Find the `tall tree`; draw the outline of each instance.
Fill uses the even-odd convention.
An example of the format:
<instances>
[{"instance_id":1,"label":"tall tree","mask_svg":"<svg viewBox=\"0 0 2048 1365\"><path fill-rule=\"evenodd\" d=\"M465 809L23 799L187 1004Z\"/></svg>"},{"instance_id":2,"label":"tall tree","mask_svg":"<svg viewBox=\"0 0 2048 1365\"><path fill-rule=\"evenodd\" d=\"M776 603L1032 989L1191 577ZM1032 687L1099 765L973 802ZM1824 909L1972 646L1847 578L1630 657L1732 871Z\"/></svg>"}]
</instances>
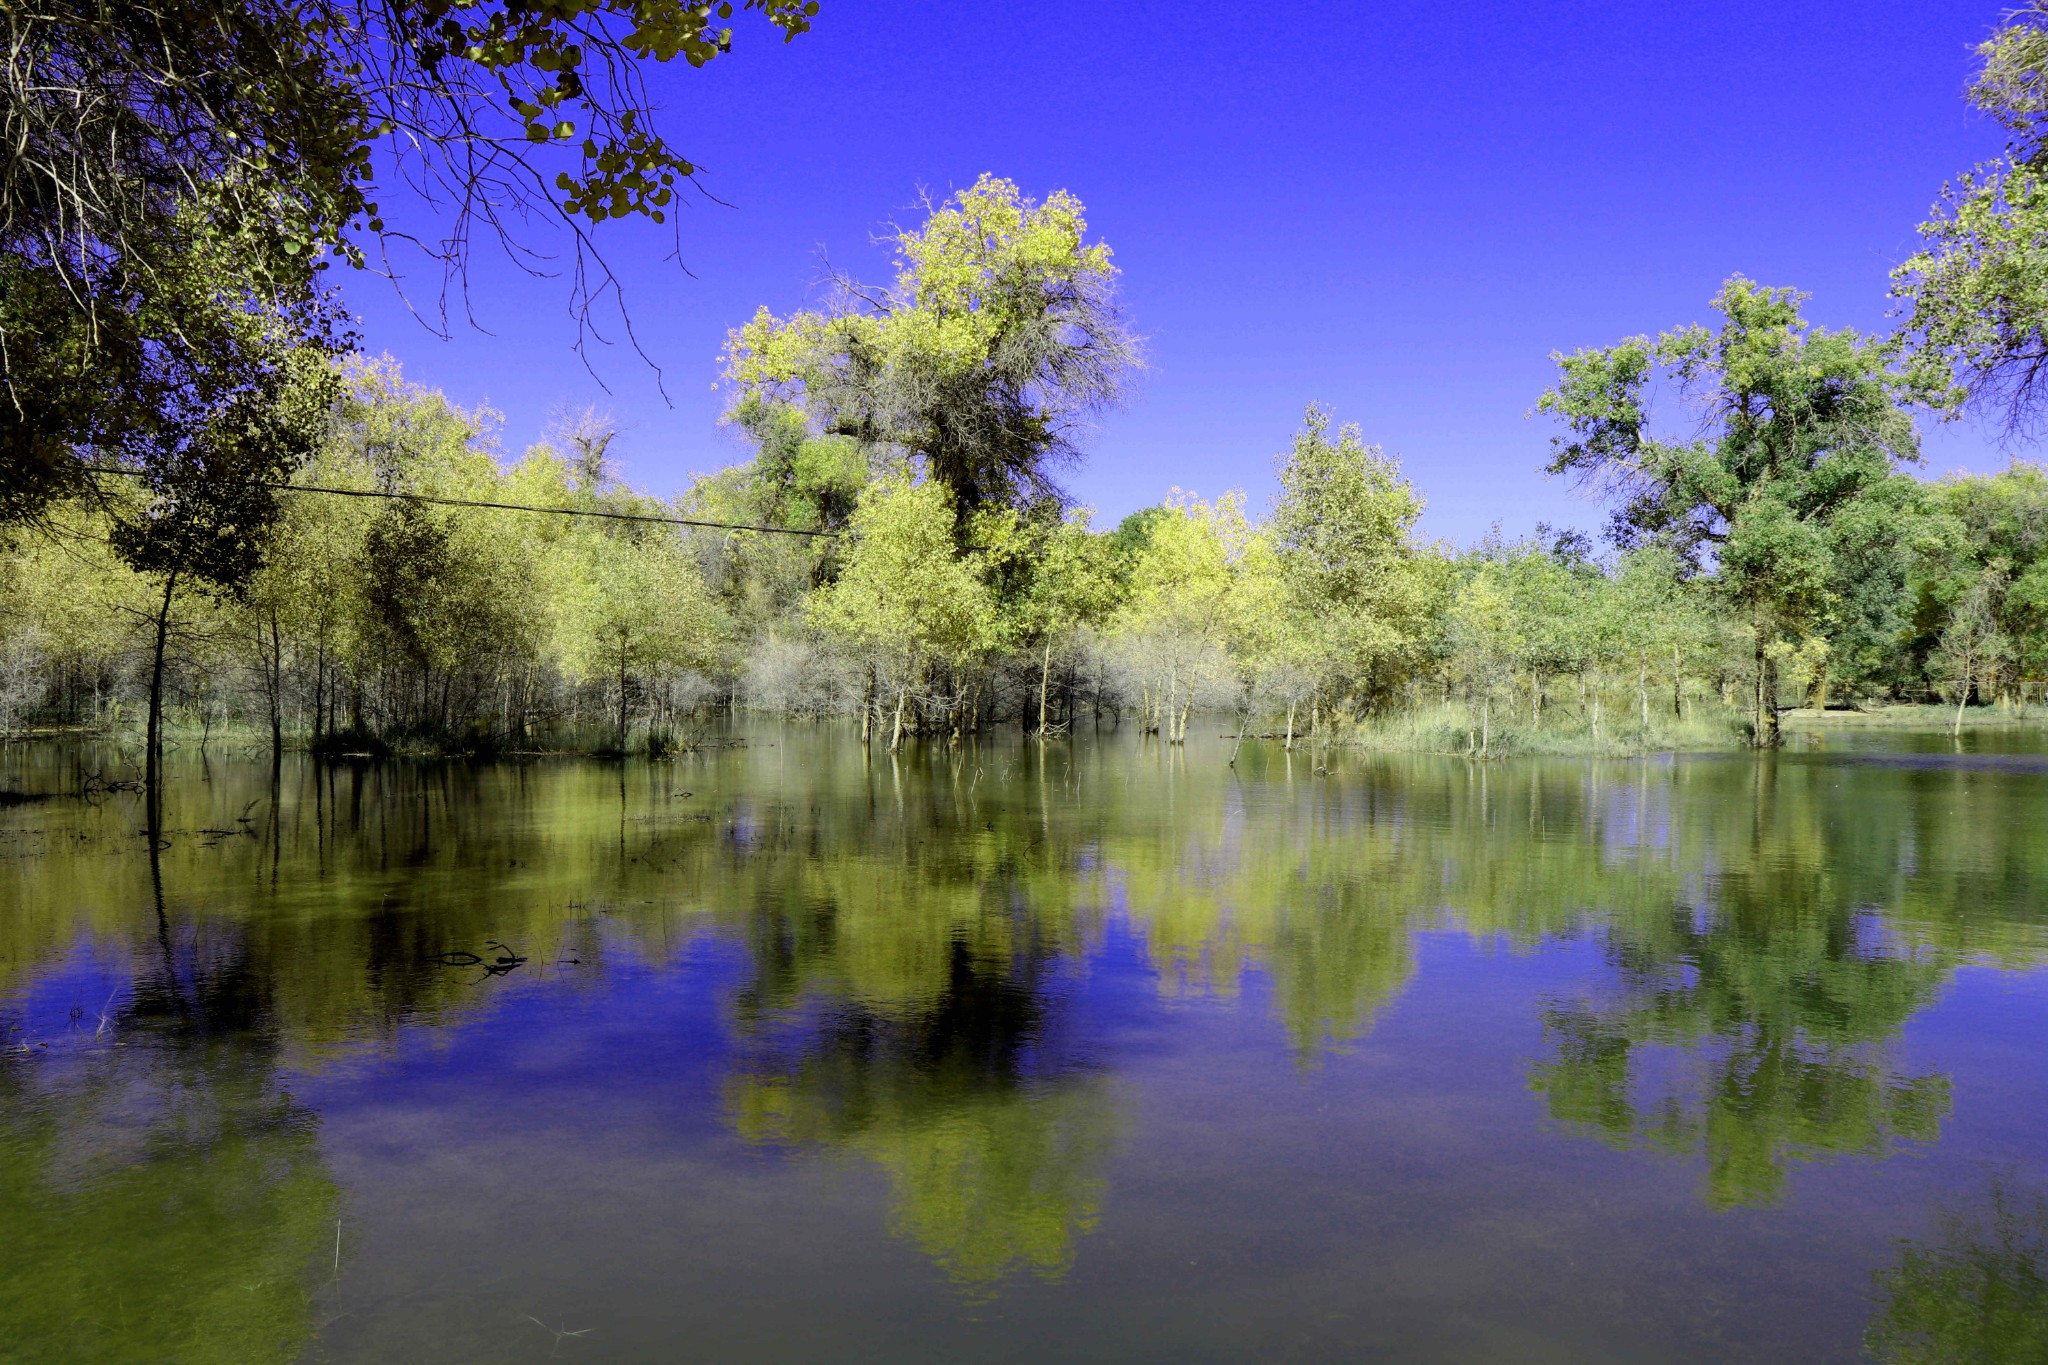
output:
<instances>
[{"instance_id":1,"label":"tall tree","mask_svg":"<svg viewBox=\"0 0 2048 1365\"><path fill-rule=\"evenodd\" d=\"M1971 103L2000 122L2011 135L2004 155L1981 163L1945 186L1930 218L1919 226L1924 246L1895 270L1893 292L1908 311L1904 330L1912 344L1912 357L1946 390L1942 401L1952 408L1968 400L2000 416L2012 434L2039 434L2048 392L2048 229L2048 0L2026 0L1977 51L1983 63L1967 94Z\"/></svg>"},{"instance_id":2,"label":"tall tree","mask_svg":"<svg viewBox=\"0 0 2048 1365\"><path fill-rule=\"evenodd\" d=\"M159 595L154 615L146 747L146 775L152 791L159 776L165 653L177 592L182 587L231 596L240 594L264 562L269 531L279 511L278 488L318 445L337 381L324 352L300 345L302 330L257 307L238 308L230 298L216 305L219 325L211 361L196 367L160 395L146 421L135 419L114 435L105 455L137 474L140 492L117 503L110 538L115 551L131 568L156 580Z\"/></svg>"},{"instance_id":3,"label":"tall tree","mask_svg":"<svg viewBox=\"0 0 2048 1365\"><path fill-rule=\"evenodd\" d=\"M808 607L813 622L866 656L896 693L890 750L901 746L908 702L936 665L965 659L991 643L998 624L977 556L956 554L952 532L954 517L949 494L941 485L894 476L878 480L863 493L853 519L854 544L839 578L812 598Z\"/></svg>"},{"instance_id":4,"label":"tall tree","mask_svg":"<svg viewBox=\"0 0 2048 1365\"><path fill-rule=\"evenodd\" d=\"M1711 570L1718 588L1748 621L1754 648L1753 735L1760 747L1778 744L1778 664L1802 639L1819 633L1835 587L1834 558L1845 532L1868 533L1867 519L1846 516L1851 509L1873 507L1899 478L1898 465L1918 460L1918 435L1904 404L1933 397L1919 379L1894 372L1899 343L1808 326L1800 308L1806 296L1794 290L1765 288L1736 275L1713 300L1723 322L1715 329L1694 325L1604 348L1552 355L1561 377L1537 407L1563 421L1567 433L1554 439L1550 473L1570 475L1617 500L1612 535L1624 548L1659 542ZM1660 372L1703 408L1704 434L1690 440L1657 437L1649 430L1648 387Z\"/></svg>"},{"instance_id":5,"label":"tall tree","mask_svg":"<svg viewBox=\"0 0 2048 1365\"><path fill-rule=\"evenodd\" d=\"M1109 247L1089 240L1081 202L1063 190L1035 203L1010 181L987 175L933 209L924 225L895 234L898 268L892 286L874 289L843 278L831 306L778 320L765 307L727 340L725 369L742 413L750 403L797 409L819 433L842 435L913 458L949 493L963 520L985 505L1016 506L1059 492L1052 475L1075 457L1078 421L1117 401L1140 352L1116 305Z\"/></svg>"},{"instance_id":6,"label":"tall tree","mask_svg":"<svg viewBox=\"0 0 2048 1365\"><path fill-rule=\"evenodd\" d=\"M103 442L152 397L151 370L190 371L211 359L167 308L203 315L211 294L179 295L175 266L195 235L234 252L251 291L301 300L312 288L306 264L328 249L358 265L409 245L445 269L441 315L478 239L503 243L526 265L539 263L521 228L550 218L573 238L572 305L580 318L617 287L589 232L605 220L636 215L663 222L678 190L697 170L659 131L645 68L678 58L700 67L731 46L734 4L668 0L573 0L536 6L517 0L251 0L125 4L101 0L25 0L0 11L0 311L0 517L21 519L88 482L73 451ZM807 30L818 0L740 0L790 39ZM427 210L387 223L379 204L393 188Z\"/></svg>"},{"instance_id":7,"label":"tall tree","mask_svg":"<svg viewBox=\"0 0 2048 1365\"><path fill-rule=\"evenodd\" d=\"M1332 440L1330 412L1311 404L1288 452L1279 462L1280 491L1274 505L1270 533L1297 641L1309 672L1329 691L1353 690L1369 701L1387 694L1393 665L1413 651L1432 607L1432 583L1412 535L1424 503L1393 458L1364 442L1356 425L1343 426Z\"/></svg>"}]
</instances>

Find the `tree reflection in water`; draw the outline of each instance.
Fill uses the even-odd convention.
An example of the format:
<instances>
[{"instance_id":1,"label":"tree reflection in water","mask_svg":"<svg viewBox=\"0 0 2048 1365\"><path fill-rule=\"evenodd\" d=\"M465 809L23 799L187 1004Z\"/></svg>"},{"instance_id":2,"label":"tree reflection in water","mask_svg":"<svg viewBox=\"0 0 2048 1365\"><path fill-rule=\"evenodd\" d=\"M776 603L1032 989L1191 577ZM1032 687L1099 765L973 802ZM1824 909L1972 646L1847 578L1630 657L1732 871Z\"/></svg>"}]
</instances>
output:
<instances>
[{"instance_id":1,"label":"tree reflection in water","mask_svg":"<svg viewBox=\"0 0 2048 1365\"><path fill-rule=\"evenodd\" d=\"M1119 1126L1107 1084L1083 1065L1057 1024L1056 960L1041 957L1002 962L978 960L965 941L951 944L949 977L935 1000L892 1012L841 1000L814 999L774 1017L747 1020L740 1064L725 1082L725 1103L732 1126L748 1141L852 1151L876 1162L892 1177L894 1226L971 1292L988 1293L1014 1268L1057 1278L1073 1264L1076 1240L1096 1224Z\"/></svg>"},{"instance_id":2,"label":"tree reflection in water","mask_svg":"<svg viewBox=\"0 0 2048 1365\"><path fill-rule=\"evenodd\" d=\"M1830 1156L1883 1157L1900 1141L1932 1143L1950 1107L1950 1081L1939 1073L1903 1075L1890 1060L1890 1044L1948 975L1943 965L1884 950L1862 916L1745 915L1739 903L1705 914L1686 908L1660 921L1632 917L1611 929L1607 951L1616 968L1614 988L1596 998L1553 1004L1543 1016L1551 1054L1532 1066L1531 1085L1545 1096L1551 1118L1621 1143L1704 1157L1704 1198L1714 1208L1770 1204L1782 1194L1788 1164Z\"/></svg>"},{"instance_id":3,"label":"tree reflection in water","mask_svg":"<svg viewBox=\"0 0 2048 1365\"><path fill-rule=\"evenodd\" d=\"M4 1230L6 1271L0 1275L0 1355L17 1360L192 1361L240 1365L297 1359L314 1339L315 1288L339 1267L338 1216L341 1197L321 1158L316 1117L295 1103L279 1082L265 983L235 946L176 944L166 937L163 955L118 995L124 1001L104 1023L92 1017L54 1047L0 1053L0 1230Z\"/></svg>"},{"instance_id":4,"label":"tree reflection in water","mask_svg":"<svg viewBox=\"0 0 2048 1365\"><path fill-rule=\"evenodd\" d=\"M1903 1242L1896 1263L1876 1274L1880 1306L1866 1334L1864 1348L1885 1365L1962 1365L1966 1362L2005 1365L2048 1361L2048 1194L1994 1179L1985 1197L1973 1206L1944 1210L1935 1237Z\"/></svg>"},{"instance_id":5,"label":"tree reflection in water","mask_svg":"<svg viewBox=\"0 0 2048 1365\"><path fill-rule=\"evenodd\" d=\"M1058 1277L1087 1246L1138 1104L1090 975L1112 933L1139 989L1112 1008L1144 1013L1154 998L1225 1005L1158 1044L1193 1047L1238 998L1265 1004L1240 1022L1239 1079L1277 1059L1292 1097L1348 1078L1329 1058L1366 1042L1414 996L1441 1001L1425 942L1439 934L1503 955L1591 971L1530 1001L1544 1040L1509 1108L1621 1146L1679 1153L1703 1165L1712 1209L1771 1204L1798 1163L1934 1143L1951 1107L1948 1075L1899 1061L1914 1023L1965 962L2031 972L2048 956L2037 907L2048 876L2035 774L1795 763L1507 764L1340 754L1326 773L1247 749L1234 771L1118 742L1041 750L937 746L871 765L841 736L788 729L758 749L656 765L242 766L173 775L159 860L145 859L130 806L49 803L1 825L0 1000L12 1007L88 960L128 982L119 1040L0 1065L0 1227L31 1269L0 1276L0 1319L47 1338L115 1300L182 1341L221 1340L223 1358L293 1354L308 1337L308 1263L331 1263L336 1194L282 1073L376 1077L409 1039L469 1032L518 1048L505 1020L606 1005L628 977L684 977L690 944L732 954L708 1035L654 1045L688 1050L717 1079L725 1131L759 1147L849 1154L888 1173L894 1227L976 1297L1021 1274ZM500 980L439 964L496 941L531 964ZM1415 1032L1412 1017L1390 1046L1448 1070L1468 1058ZM59 790L78 785L60 766L9 780ZM198 1267L172 1287L144 1269L172 1261Z\"/></svg>"}]
</instances>

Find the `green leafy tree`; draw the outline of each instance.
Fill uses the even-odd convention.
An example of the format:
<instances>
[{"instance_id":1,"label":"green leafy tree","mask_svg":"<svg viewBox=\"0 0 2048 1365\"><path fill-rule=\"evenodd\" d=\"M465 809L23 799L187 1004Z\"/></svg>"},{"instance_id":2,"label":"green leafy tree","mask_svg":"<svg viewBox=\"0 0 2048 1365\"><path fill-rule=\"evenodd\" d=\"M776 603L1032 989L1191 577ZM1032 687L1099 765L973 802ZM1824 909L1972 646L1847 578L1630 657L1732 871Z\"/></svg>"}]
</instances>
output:
<instances>
[{"instance_id":1,"label":"green leafy tree","mask_svg":"<svg viewBox=\"0 0 2048 1365\"><path fill-rule=\"evenodd\" d=\"M1261 544L1243 510L1243 495L1232 493L1209 503L1179 493L1146 523L1130 567L1127 593L1111 627L1139 679L1147 725L1171 744L1184 743L1188 719L1198 698L1221 688L1234 688L1237 665L1230 648L1256 638L1270 622L1270 551Z\"/></svg>"},{"instance_id":2,"label":"green leafy tree","mask_svg":"<svg viewBox=\"0 0 2048 1365\"><path fill-rule=\"evenodd\" d=\"M360 266L368 255L412 248L462 279L473 242L497 240L523 261L535 250L518 233L550 218L573 239L572 308L583 322L599 299L623 300L588 228L627 215L664 222L680 189L698 170L662 133L645 73L677 57L699 68L732 46L734 9L756 12L788 40L808 30L818 0L701 4L680 0L581 0L538 6L507 0L238 0L217 4L128 5L86 0L34 0L0 10L0 138L11 151L0 174L0 431L0 518L34 518L52 497L81 492L92 482L76 453L97 446L219 363L213 293L180 279L180 261L198 247L231 257L251 291L292 307L318 299L314 260L330 250ZM447 218L434 233L383 219L378 173L388 167L410 201Z\"/></svg>"},{"instance_id":3,"label":"green leafy tree","mask_svg":"<svg viewBox=\"0 0 2048 1365\"><path fill-rule=\"evenodd\" d=\"M1779 743L1777 670L1802 639L1820 634L1833 601L1841 534L1848 525L1867 535L1870 521L1847 516L1895 487L1897 465L1918 459L1917 433L1903 404L1930 396L1919 382L1893 372L1899 343L1808 326L1798 291L1760 287L1738 276L1726 283L1714 300L1723 322L1714 330L1696 325L1555 358L1561 378L1537 406L1565 423L1567 434L1554 439L1551 473L1572 475L1618 499L1613 532L1623 547L1660 542L1709 569L1718 589L1749 623L1754 655L1753 734L1760 747ZM1688 440L1659 438L1649 431L1648 385L1661 370L1705 409L1706 435Z\"/></svg>"},{"instance_id":4,"label":"green leafy tree","mask_svg":"<svg viewBox=\"0 0 2048 1365\"><path fill-rule=\"evenodd\" d=\"M1008 511L1000 515L1003 545L999 552L987 544L988 532L978 531L975 538L985 557L1005 559L1021 568L1022 582L1006 605L1011 631L1020 643L1036 646L1039 657L1037 732L1042 736L1048 733L1048 702L1054 651L1070 644L1079 630L1103 619L1116 602L1117 588L1108 541L1089 530L1090 513L1085 508L1072 515L1023 521Z\"/></svg>"},{"instance_id":5,"label":"green leafy tree","mask_svg":"<svg viewBox=\"0 0 2048 1365\"><path fill-rule=\"evenodd\" d=\"M962 661L991 644L997 629L996 613L976 556L956 554L953 530L955 510L945 487L893 475L877 481L864 492L853 516L854 543L839 579L811 598L808 611L814 624L870 658L886 676L896 694L890 749L901 747L906 709L913 690L923 685L935 665Z\"/></svg>"},{"instance_id":6,"label":"green leafy tree","mask_svg":"<svg viewBox=\"0 0 2048 1365\"><path fill-rule=\"evenodd\" d=\"M240 363L200 369L174 400L166 399L147 425L123 434L119 453L139 477L139 494L117 505L109 537L115 551L129 567L154 579L160 589L154 616L146 743L146 782L155 790L161 755L164 663L177 593L181 586L231 597L242 593L265 560L268 532L278 513L278 487L312 453L323 425L335 377L323 354L297 345L290 329L277 329L264 314L235 314Z\"/></svg>"},{"instance_id":7,"label":"green leafy tree","mask_svg":"<svg viewBox=\"0 0 2048 1365\"><path fill-rule=\"evenodd\" d=\"M1651 678L1669 681L1672 716L1684 716L1683 684L1691 665L1713 646L1714 630L1711 614L1684 573L1679 557L1665 546L1646 546L1624 554L1612 578L1607 596L1616 654L1633 667L1641 722L1646 733L1651 727Z\"/></svg>"},{"instance_id":8,"label":"green leafy tree","mask_svg":"<svg viewBox=\"0 0 2048 1365\"><path fill-rule=\"evenodd\" d=\"M965 520L985 505L1019 507L1056 492L1054 468L1076 457L1076 423L1118 399L1138 349L1115 304L1109 248L1089 241L1081 202L1063 190L1035 203L1009 181L986 175L932 210L924 225L894 235L898 261L894 284L881 290L842 280L833 306L777 320L765 307L728 337L725 375L737 394L736 411L755 423L775 422L763 409L799 411L812 431L913 457L951 497Z\"/></svg>"},{"instance_id":9,"label":"green leafy tree","mask_svg":"<svg viewBox=\"0 0 2048 1365\"><path fill-rule=\"evenodd\" d=\"M1900 630L1903 657L1895 667L1902 677L1912 675L1923 661L1937 674L1947 671L1932 664L1943 631L1964 599L1985 583L1995 630L2008 646L1995 678L2001 695L2024 694L2029 683L2048 675L2048 474L2036 465L2016 460L2010 468L1990 476L1955 475L1932 486L1930 523L1937 531L1911 560L1915 616Z\"/></svg>"},{"instance_id":10,"label":"green leafy tree","mask_svg":"<svg viewBox=\"0 0 2048 1365\"><path fill-rule=\"evenodd\" d=\"M567 605L570 632L566 653L572 669L584 675L615 671L618 690L616 748L623 754L627 749L631 676L636 672L710 667L716 659L724 625L692 558L673 534L580 536L578 586Z\"/></svg>"},{"instance_id":11,"label":"green leafy tree","mask_svg":"<svg viewBox=\"0 0 2048 1365\"><path fill-rule=\"evenodd\" d=\"M1412 539L1424 502L1404 476L1397 461L1363 442L1358 427L1348 424L1331 436L1329 410L1311 404L1279 469L1279 487L1269 531L1286 595L1289 633L1299 645L1295 658L1320 689L1332 694L1353 692L1368 702L1384 698L1414 655L1434 601L1427 563Z\"/></svg>"},{"instance_id":12,"label":"green leafy tree","mask_svg":"<svg viewBox=\"0 0 2048 1365\"><path fill-rule=\"evenodd\" d=\"M1482 562L1471 576L1454 591L1449 608L1449 642L1451 666L1467 692L1479 705L1480 725L1474 740L1475 751L1483 757L1491 751L1493 705L1512 685L1519 664L1518 633L1504 568L1496 563Z\"/></svg>"},{"instance_id":13,"label":"green leafy tree","mask_svg":"<svg viewBox=\"0 0 2048 1365\"><path fill-rule=\"evenodd\" d=\"M1936 654L1930 662L1935 670L1952 681L1956 706L1951 733L1960 737L1965 706L1976 688L1992 679L2011 653L2011 643L1998 628L1995 604L2005 586L2003 573L1995 566L1969 585L1949 611Z\"/></svg>"},{"instance_id":14,"label":"green leafy tree","mask_svg":"<svg viewBox=\"0 0 2048 1365\"><path fill-rule=\"evenodd\" d=\"M1941 401L1952 408L1969 401L1998 413L2012 432L2037 431L2048 374L2048 264L2040 248L2048 233L2048 98L2048 2L2029 0L2008 13L2005 23L1977 49L1983 64L1967 95L1971 103L2003 124L2011 136L2004 156L1981 163L1945 186L1930 218L1920 225L1923 247L1893 272L1893 294L1906 308L1905 328L1915 361L1934 383L1946 386Z\"/></svg>"}]
</instances>

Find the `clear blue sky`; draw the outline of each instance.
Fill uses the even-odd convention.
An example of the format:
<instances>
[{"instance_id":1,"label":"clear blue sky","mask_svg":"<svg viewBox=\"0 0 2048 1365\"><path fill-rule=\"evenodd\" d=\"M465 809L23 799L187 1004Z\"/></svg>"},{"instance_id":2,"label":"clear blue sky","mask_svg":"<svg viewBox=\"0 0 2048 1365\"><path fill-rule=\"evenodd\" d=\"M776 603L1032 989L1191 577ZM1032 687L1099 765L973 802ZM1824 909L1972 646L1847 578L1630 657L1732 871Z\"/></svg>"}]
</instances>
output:
<instances>
[{"instance_id":1,"label":"clear blue sky","mask_svg":"<svg viewBox=\"0 0 2048 1365\"><path fill-rule=\"evenodd\" d=\"M1102 419L1069 488L1112 520L1178 487L1271 496L1272 461L1313 399L1397 454L1428 499L1427 533L1468 541L1497 520L1520 532L1539 520L1597 529L1601 511L1541 473L1550 427L1525 415L1551 376L1546 354L1709 317L1705 302L1730 272L1811 291L1810 315L1826 325L1885 326L1887 277L1945 178L2000 149L1999 130L1962 103L1974 47L1998 20L1998 0L1497 3L1403 0L1361 5L825 0L814 31L785 47L758 21L739 22L736 51L703 71L665 70L655 77L674 142L706 167L703 184L731 207L699 200L682 212L683 272L665 259L667 233L638 225L605 229L644 345L664 369L673 407L660 400L651 371L622 348L594 355L609 396L576 360L563 283L527 278L487 257L472 285L480 331L430 337L376 280L346 281L369 349L392 352L414 378L503 411L511 451L537 437L554 410L596 403L614 413L627 479L658 493L744 456L712 388L723 333L764 303L782 313L811 299L822 259L869 278L887 278L889 256L870 240L925 187L939 195L995 171L1035 194L1070 189L1117 256L1131 321L1148 340L1150 368L1127 407ZM1929 471L1997 467L2005 456L1982 430L1951 425L1928 433Z\"/></svg>"}]
</instances>

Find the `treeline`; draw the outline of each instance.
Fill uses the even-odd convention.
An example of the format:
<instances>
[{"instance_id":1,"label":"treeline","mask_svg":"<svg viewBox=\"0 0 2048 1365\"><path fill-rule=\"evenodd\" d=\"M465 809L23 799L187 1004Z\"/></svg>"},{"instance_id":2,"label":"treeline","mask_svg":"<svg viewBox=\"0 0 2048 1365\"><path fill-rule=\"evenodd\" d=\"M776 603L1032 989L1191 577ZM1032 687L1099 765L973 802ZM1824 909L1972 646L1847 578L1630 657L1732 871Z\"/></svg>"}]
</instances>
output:
<instances>
[{"instance_id":1,"label":"treeline","mask_svg":"<svg viewBox=\"0 0 2048 1365\"><path fill-rule=\"evenodd\" d=\"M2022 704L2044 674L2039 469L1927 484L1913 477L1919 419L1989 409L2024 434L2047 412L2048 312L2032 282L2048 219L2040 85L2048 66L2048 0L2032 0L1987 40L1970 100L2010 132L2004 152L1947 185L1892 283L1902 328L1884 336L1811 326L1800 293L1731 277L1714 301L1719 320L1557 356L1558 381L1536 406L1558 424L1548 467L1609 500L1608 549L1544 531L1455 551L1415 537L1420 498L1395 462L1314 407L1283 464L1271 513L1179 495L1110 529L1094 527L1060 490L1090 416L1120 401L1143 350L1118 307L1111 254L1065 191L1038 201L987 175L896 235L894 277L883 285L836 277L820 305L780 318L764 308L728 338L728 420L754 443L755 457L664 502L624 489L606 465L608 433L586 422L509 461L493 444L494 421L404 384L390 365L342 356L349 334L324 268L387 232L363 180L387 90L361 72L410 70L346 58L354 23L279 29L247 52L302 53L289 99L195 105L180 71L218 66L217 28L124 11L38 20L23 40L104 100L22 87L23 155L6 176L0 270L0 727L142 724L153 783L165 713L206 733L227 721L328 750L663 747L714 706L857 716L867 737L966 733L1013 720L1042 734L1105 714L1180 742L1197 710L1220 707L1248 730L1454 749L1778 741L1783 704L1892 696ZM533 110L582 108L584 173L542 177L569 197L544 206L571 219L662 213L684 163L637 127L634 101L592 102L553 21L536 21L526 46L463 49L500 77L549 70L556 95L514 106L527 143L571 138L578 125ZM448 150L475 144L460 89L404 80L421 154L496 207L527 202ZM695 11L675 17L692 61L720 49ZM789 35L808 26L808 6L764 10ZM674 516L804 534L688 530ZM449 506L449 500L540 506L542 514ZM56 201L77 205L78 224L48 230ZM438 36L421 69L449 72ZM297 149L255 164L247 147Z\"/></svg>"},{"instance_id":2,"label":"treeline","mask_svg":"<svg viewBox=\"0 0 2048 1365\"><path fill-rule=\"evenodd\" d=\"M619 488L608 472L605 431L572 425L509 464L497 458L490 412L467 412L403 382L389 361L349 365L324 438L296 481L329 492L285 494L266 535L262 565L230 591L189 592L169 598L165 685L175 713L204 734L226 723L260 726L275 743L302 742L332 750L376 750L395 745L475 750L574 732L585 747L623 746L629 727L659 737L674 715L697 708L705 677L720 675L728 632L689 542L673 526L612 517L660 516L673 509ZM103 498L66 507L40 535L21 535L5 561L5 647L0 722L120 728L139 713L147 690L165 577L134 572L113 550L116 529L149 492L114 485ZM614 516L566 517L441 505L420 498L513 503Z\"/></svg>"},{"instance_id":3,"label":"treeline","mask_svg":"<svg viewBox=\"0 0 2048 1365\"><path fill-rule=\"evenodd\" d=\"M1665 542L1602 556L1574 533L1499 536L1459 551L1415 536L1423 500L1393 460L1313 407L1279 465L1279 497L1256 519L1241 496L1172 498L1102 531L1052 499L961 512L942 484L871 458L853 441L749 413L761 454L666 501L631 492L611 472L612 434L588 416L508 461L496 450L492 414L464 411L380 361L353 365L303 485L375 496L286 495L261 566L240 591L174 598L165 657L171 713L200 734L251 726L272 743L338 750L654 749L686 742L704 715L736 705L795 716L853 715L878 743L1013 725L1050 734L1077 723L1133 724L1179 742L1199 710L1289 743L1313 735L1455 750L1582 742L1609 749L1728 738L1727 718L1754 701L1757 624L1727 580ZM1847 508L1876 523L1835 546L1805 629L1766 643L1773 703L1942 696L2021 705L2048 668L2048 472L2020 463L2002 474L1922 483L1894 474ZM2 561L0 724L121 729L142 715L161 586L118 561L107 539L121 508L78 503L41 535L21 535ZM614 517L714 520L844 532L807 538L710 530ZM437 504L428 497L611 515L560 516Z\"/></svg>"},{"instance_id":4,"label":"treeline","mask_svg":"<svg viewBox=\"0 0 2048 1365\"><path fill-rule=\"evenodd\" d=\"M1081 723L1132 723L1177 745L1198 712L1225 712L1235 733L1486 753L1517 747L1618 751L1778 739L1781 707L1898 698L2024 707L2048 669L2048 474L2024 462L1991 476L1919 480L1918 422L2002 389L2000 357L1940 329L1967 264L1939 230L1898 276L1911 324L1891 337L1812 325L1801 293L1732 277L1712 301L1717 320L1563 355L1537 410L1555 423L1548 472L1582 482L1612 507L1605 545L1546 529L1457 549L1418 537L1422 498L1396 460L1313 404L1283 456L1271 508L1180 493L1106 528L1061 493L1087 418L1120 400L1143 355L1116 302L1116 269L1069 193L1034 202L1008 181L985 176L900 234L888 285L838 280L821 306L781 318L764 309L730 335L723 359L729 422L754 454L665 501L628 489L614 473L611 431L589 413L512 459L496 445L496 417L407 384L390 361L334 361L263 335L266 382L231 388L143 442L80 444L65 486L11 506L0 568L0 727L129 725L143 712L153 773L161 712L208 735L230 723L331 752L667 749L719 708L855 717L870 743L975 733L1006 723L1046 736Z\"/></svg>"}]
</instances>

